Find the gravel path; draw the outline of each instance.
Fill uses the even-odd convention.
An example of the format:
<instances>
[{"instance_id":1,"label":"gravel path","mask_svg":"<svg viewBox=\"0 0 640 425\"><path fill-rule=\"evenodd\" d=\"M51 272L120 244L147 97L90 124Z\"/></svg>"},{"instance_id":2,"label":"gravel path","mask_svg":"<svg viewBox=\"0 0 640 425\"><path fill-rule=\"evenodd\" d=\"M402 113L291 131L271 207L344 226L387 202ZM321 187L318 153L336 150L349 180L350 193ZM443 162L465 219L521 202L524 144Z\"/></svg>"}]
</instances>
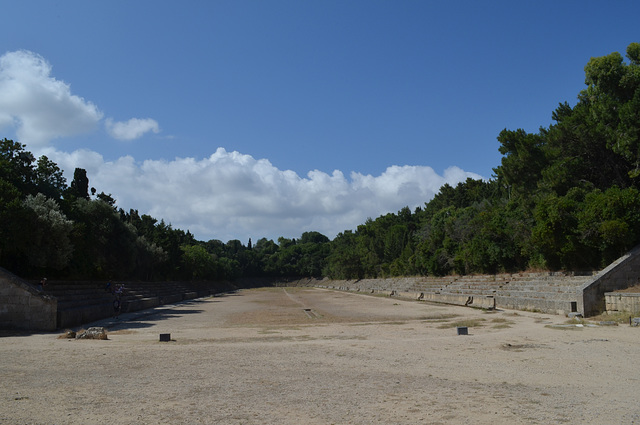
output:
<instances>
[{"instance_id":1,"label":"gravel path","mask_svg":"<svg viewBox=\"0 0 640 425\"><path fill-rule=\"evenodd\" d=\"M513 311L484 312L479 310L310 288L263 288L169 306L92 324L108 328L108 340L68 340L51 333L0 337L0 424L437 424L541 424L574 423L605 424L640 424L639 385L640 328L625 326L579 327L551 327L565 323L565 317ZM457 335L456 326L468 325L469 336ZM171 333L171 342L159 342L159 333Z\"/></svg>"}]
</instances>

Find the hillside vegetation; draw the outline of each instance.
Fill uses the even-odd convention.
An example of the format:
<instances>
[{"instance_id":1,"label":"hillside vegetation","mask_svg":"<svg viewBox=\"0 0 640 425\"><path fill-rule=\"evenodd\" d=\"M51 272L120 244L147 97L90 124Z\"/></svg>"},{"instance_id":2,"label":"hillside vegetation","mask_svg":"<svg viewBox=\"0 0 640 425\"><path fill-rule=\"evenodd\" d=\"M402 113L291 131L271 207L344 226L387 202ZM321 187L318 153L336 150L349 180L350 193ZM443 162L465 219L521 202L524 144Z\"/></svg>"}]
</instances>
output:
<instances>
[{"instance_id":1,"label":"hillside vegetation","mask_svg":"<svg viewBox=\"0 0 640 425\"><path fill-rule=\"evenodd\" d=\"M273 277L326 276L338 279L427 274L432 275L509 272L528 269L563 270L600 269L640 242L640 43L631 43L626 50L627 61L618 53L592 58L585 67L585 89L580 92L575 107L563 102L551 114L553 123L535 133L505 129L498 136L502 160L489 181L468 180L453 187L445 184L431 201L413 211L407 208L361 223L355 231L345 230L332 240L315 231L304 232L299 239L259 240L255 243L237 241L198 241L190 234L147 215L119 209L111 196L90 188L86 171L78 167L69 186L58 166L44 155L37 159L22 144L6 139L0 141L0 266L26 277L47 276L76 279L135 279L148 280L203 279L217 280L244 277Z\"/></svg>"}]
</instances>

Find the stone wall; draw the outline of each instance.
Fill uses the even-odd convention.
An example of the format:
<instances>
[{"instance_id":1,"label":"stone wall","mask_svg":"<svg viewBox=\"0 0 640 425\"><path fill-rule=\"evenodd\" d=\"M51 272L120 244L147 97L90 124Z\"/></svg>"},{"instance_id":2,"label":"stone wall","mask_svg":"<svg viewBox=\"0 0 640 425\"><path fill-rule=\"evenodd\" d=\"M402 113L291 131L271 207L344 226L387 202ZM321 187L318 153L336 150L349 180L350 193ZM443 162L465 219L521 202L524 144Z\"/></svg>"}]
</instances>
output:
<instances>
[{"instance_id":1,"label":"stone wall","mask_svg":"<svg viewBox=\"0 0 640 425\"><path fill-rule=\"evenodd\" d=\"M613 292L611 293L605 293L605 299L606 311L610 313L621 312L626 312L634 314L640 313L640 293L633 293Z\"/></svg>"},{"instance_id":2,"label":"stone wall","mask_svg":"<svg viewBox=\"0 0 640 425\"><path fill-rule=\"evenodd\" d=\"M0 268L0 328L7 329L41 330L50 331L56 329L57 306L57 300L53 297L46 295L37 287L21 279L4 269Z\"/></svg>"},{"instance_id":3,"label":"stone wall","mask_svg":"<svg viewBox=\"0 0 640 425\"><path fill-rule=\"evenodd\" d=\"M57 328L67 328L114 316L114 296L106 287L107 282L93 281L55 281L48 284L47 293L58 299ZM112 288L120 284L124 285L125 291L120 301L121 307L121 313L125 313L149 309L163 305L170 304L207 296L235 289L229 282L139 282L111 281Z\"/></svg>"},{"instance_id":4,"label":"stone wall","mask_svg":"<svg viewBox=\"0 0 640 425\"><path fill-rule=\"evenodd\" d=\"M496 308L536 311L555 314L579 313L586 317L596 315L610 309L605 302L605 293L622 290L637 285L640 281L640 246L638 246L598 273L574 273L552 272L504 274L471 276L419 277L349 280L320 280L306 279L298 284L369 293L376 293L453 304L491 308L492 303Z\"/></svg>"},{"instance_id":5,"label":"stone wall","mask_svg":"<svg viewBox=\"0 0 640 425\"><path fill-rule=\"evenodd\" d=\"M578 299L577 289L586 282L591 280L591 273L535 272L537 273L527 273L435 277L429 276L351 280L309 279L294 282L283 282L282 285L303 285L398 297L487 309L499 308L534 311L565 315L577 311Z\"/></svg>"},{"instance_id":6,"label":"stone wall","mask_svg":"<svg viewBox=\"0 0 640 425\"><path fill-rule=\"evenodd\" d=\"M605 297L605 293L628 288L637 284L640 276L640 246L638 246L611 264L578 289L579 296L578 301L578 309L586 316L596 315L606 310Z\"/></svg>"}]
</instances>

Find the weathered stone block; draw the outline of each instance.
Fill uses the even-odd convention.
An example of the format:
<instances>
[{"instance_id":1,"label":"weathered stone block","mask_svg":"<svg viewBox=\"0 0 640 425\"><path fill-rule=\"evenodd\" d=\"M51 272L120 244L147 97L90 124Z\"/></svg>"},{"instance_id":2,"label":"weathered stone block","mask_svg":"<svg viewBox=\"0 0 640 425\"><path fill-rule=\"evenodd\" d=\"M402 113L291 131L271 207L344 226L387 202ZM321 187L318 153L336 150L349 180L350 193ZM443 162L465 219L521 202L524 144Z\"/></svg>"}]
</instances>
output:
<instances>
[{"instance_id":1,"label":"weathered stone block","mask_svg":"<svg viewBox=\"0 0 640 425\"><path fill-rule=\"evenodd\" d=\"M91 327L85 331L77 334L76 339L91 339L108 340L107 335L105 329L102 327Z\"/></svg>"}]
</instances>

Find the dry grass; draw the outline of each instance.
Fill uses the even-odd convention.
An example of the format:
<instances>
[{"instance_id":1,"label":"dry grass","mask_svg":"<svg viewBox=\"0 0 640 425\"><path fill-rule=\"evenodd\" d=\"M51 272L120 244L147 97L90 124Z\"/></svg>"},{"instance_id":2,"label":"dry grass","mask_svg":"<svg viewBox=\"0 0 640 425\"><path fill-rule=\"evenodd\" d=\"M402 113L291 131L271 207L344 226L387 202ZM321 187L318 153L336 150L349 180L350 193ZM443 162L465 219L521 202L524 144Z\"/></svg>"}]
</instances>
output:
<instances>
[{"instance_id":1,"label":"dry grass","mask_svg":"<svg viewBox=\"0 0 640 425\"><path fill-rule=\"evenodd\" d=\"M589 320L582 318L578 317L574 317L569 319L564 323L571 325L583 325L589 323L590 323Z\"/></svg>"},{"instance_id":2,"label":"dry grass","mask_svg":"<svg viewBox=\"0 0 640 425\"><path fill-rule=\"evenodd\" d=\"M58 336L58 339L75 339L76 335L76 332L71 330L65 330L65 333L62 334Z\"/></svg>"},{"instance_id":3,"label":"dry grass","mask_svg":"<svg viewBox=\"0 0 640 425\"><path fill-rule=\"evenodd\" d=\"M459 317L459 315L455 314L435 314L433 315L423 316L419 318L419 320L426 321L440 322Z\"/></svg>"},{"instance_id":4,"label":"dry grass","mask_svg":"<svg viewBox=\"0 0 640 425\"><path fill-rule=\"evenodd\" d=\"M446 329L456 327L480 327L484 326L485 319L470 319L466 320L458 321L455 322L445 323L437 327L440 329Z\"/></svg>"},{"instance_id":5,"label":"dry grass","mask_svg":"<svg viewBox=\"0 0 640 425\"><path fill-rule=\"evenodd\" d=\"M638 316L629 312L616 312L618 313L608 314L604 313L597 316L590 317L590 320L597 323L600 322L615 322L621 324L628 324L631 318Z\"/></svg>"},{"instance_id":6,"label":"dry grass","mask_svg":"<svg viewBox=\"0 0 640 425\"><path fill-rule=\"evenodd\" d=\"M493 327L495 329L506 329L511 327L511 325L515 324L515 322L508 320L504 318L495 318L490 321L494 324Z\"/></svg>"}]
</instances>

